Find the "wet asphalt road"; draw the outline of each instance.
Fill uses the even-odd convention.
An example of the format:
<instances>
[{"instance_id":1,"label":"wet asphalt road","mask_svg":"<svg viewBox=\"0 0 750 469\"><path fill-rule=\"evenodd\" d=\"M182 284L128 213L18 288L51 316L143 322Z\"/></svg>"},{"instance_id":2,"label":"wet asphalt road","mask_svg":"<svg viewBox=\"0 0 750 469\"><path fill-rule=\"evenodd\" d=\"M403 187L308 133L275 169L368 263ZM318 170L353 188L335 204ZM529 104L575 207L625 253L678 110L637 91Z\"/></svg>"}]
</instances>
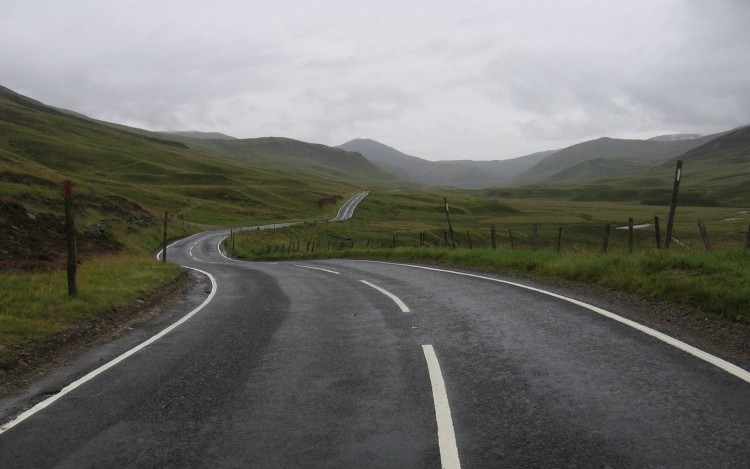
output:
<instances>
[{"instance_id":1,"label":"wet asphalt road","mask_svg":"<svg viewBox=\"0 0 750 469\"><path fill-rule=\"evenodd\" d=\"M750 383L627 326L557 298L484 279L398 265L349 260L270 263L243 263L227 259L216 250L226 231L189 237L169 248L169 260L212 274L216 287L204 273L192 273L199 283L172 311L115 342L91 352L34 387L25 396L1 402L0 421L5 422L29 406L152 335L194 309L215 289L211 302L177 328L0 435L0 467L342 467L441 467L435 402L423 346L432 345L442 371L461 467L747 467L750 456ZM405 313L396 301L361 280L377 286L398 298L410 310Z\"/></svg>"}]
</instances>

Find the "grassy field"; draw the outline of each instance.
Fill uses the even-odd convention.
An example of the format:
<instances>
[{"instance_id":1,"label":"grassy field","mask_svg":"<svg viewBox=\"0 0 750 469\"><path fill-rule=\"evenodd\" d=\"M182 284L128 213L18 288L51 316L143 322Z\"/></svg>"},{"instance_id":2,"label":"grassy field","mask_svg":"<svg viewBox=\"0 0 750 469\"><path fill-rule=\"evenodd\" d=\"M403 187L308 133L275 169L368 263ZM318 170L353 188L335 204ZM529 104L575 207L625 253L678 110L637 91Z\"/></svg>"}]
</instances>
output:
<instances>
[{"instance_id":1,"label":"grassy field","mask_svg":"<svg viewBox=\"0 0 750 469\"><path fill-rule=\"evenodd\" d=\"M662 243L666 232L668 208L621 202L585 202L532 198L490 198L479 192L455 191L375 191L361 203L353 220L345 223L322 223L299 226L278 231L246 234L249 239L240 241L241 245L251 244L256 252L262 248L279 251L283 245L288 249L290 239L303 250L314 240L317 248L336 248L342 243L349 247L394 247L394 235L396 247L420 247L422 239L426 247L443 247L451 243L443 199L448 200L456 247L491 248L491 226L495 224L497 248L511 248L511 235L514 249L534 249L534 224L537 228L536 247L541 250L557 250L559 235L561 251L598 252L603 248L605 225L610 225L608 253L629 253L629 218L636 225L652 224L633 231L633 251L648 250L657 247L653 224L655 215L659 217ZM678 207L671 249L675 252L702 252L706 249L697 224L698 219L704 219L712 248L717 251L741 252L744 247L750 216L740 207Z\"/></svg>"},{"instance_id":2,"label":"grassy field","mask_svg":"<svg viewBox=\"0 0 750 469\"><path fill-rule=\"evenodd\" d=\"M0 368L13 367L16 363L6 363L8 349L17 346L22 346L32 340L55 333L77 322L89 320L103 313L131 304L154 290L172 282L181 270L178 265L157 263L150 257L127 255L119 255L115 258L98 258L80 265L78 273L78 296L68 297L66 271L61 271L0 273Z\"/></svg>"},{"instance_id":3,"label":"grassy field","mask_svg":"<svg viewBox=\"0 0 750 469\"><path fill-rule=\"evenodd\" d=\"M545 278L558 278L597 285L689 307L697 315L740 321L750 321L750 253L744 253L747 226L750 221L748 214L736 214L740 209L688 207L678 210L672 247L669 251L656 249L653 228L634 231L633 252L629 248L629 233L614 227L626 226L631 216L636 224L648 222L656 214L663 219L662 230L666 229L666 208L636 204L571 202L537 199L488 199L477 194L458 192L447 194L457 250L445 245L447 226L442 193L420 191L416 192L374 192L363 201L353 220L342 223L310 223L280 230L241 232L235 238L235 254L240 258L261 260L295 258L354 257L428 262ZM705 218L714 249L711 254L706 251L695 220ZM607 253L602 253L604 224L612 226ZM491 248L490 227L494 223L497 231L496 250ZM533 242L533 224L538 224L536 251ZM559 253L556 244L560 226L563 234ZM512 248L508 229L514 234ZM729 216L740 220L720 221Z\"/></svg>"}]
</instances>

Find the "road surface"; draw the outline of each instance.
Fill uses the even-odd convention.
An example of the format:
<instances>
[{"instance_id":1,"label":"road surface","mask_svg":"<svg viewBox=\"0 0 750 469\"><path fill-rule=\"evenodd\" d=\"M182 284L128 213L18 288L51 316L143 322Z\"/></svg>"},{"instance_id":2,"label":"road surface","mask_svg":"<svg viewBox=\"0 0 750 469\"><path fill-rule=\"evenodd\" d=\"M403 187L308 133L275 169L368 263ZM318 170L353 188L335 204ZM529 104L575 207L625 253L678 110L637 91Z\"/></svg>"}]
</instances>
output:
<instances>
[{"instance_id":1,"label":"road surface","mask_svg":"<svg viewBox=\"0 0 750 469\"><path fill-rule=\"evenodd\" d=\"M190 267L199 283L182 303L152 323L141 325L124 338L89 353L18 398L1 403L0 417L4 423L77 379L84 379L48 406L5 426L0 438L1 467L425 467L746 467L750 458L750 385L745 370L722 368L597 311L548 294L507 283L505 278L405 265L351 260L251 263L230 260L218 247L227 232L212 232L187 238L170 247L169 260ZM85 375L181 319L188 318L120 362L86 379Z\"/></svg>"}]
</instances>

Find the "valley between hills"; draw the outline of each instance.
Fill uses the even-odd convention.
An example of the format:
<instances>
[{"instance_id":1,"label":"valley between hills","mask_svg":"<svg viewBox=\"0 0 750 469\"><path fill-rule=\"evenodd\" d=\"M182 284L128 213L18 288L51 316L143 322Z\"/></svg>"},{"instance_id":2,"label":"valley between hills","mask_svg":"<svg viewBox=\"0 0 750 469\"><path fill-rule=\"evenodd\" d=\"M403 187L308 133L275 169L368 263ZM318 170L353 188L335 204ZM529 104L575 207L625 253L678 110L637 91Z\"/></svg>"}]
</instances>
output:
<instances>
[{"instance_id":1,"label":"valley between hills","mask_svg":"<svg viewBox=\"0 0 750 469\"><path fill-rule=\"evenodd\" d=\"M73 111L58 109L0 86L0 271L3 297L0 306L0 365L16 370L25 345L63 332L81 321L129 308L135 301L149 297L155 286L172 285L180 270L146 260L161 246L164 217L168 220L170 240L217 227L236 227L281 222L304 222L309 231L280 230L274 237L258 239L244 233L237 242L248 258L281 258L299 256L345 256L407 258L593 285L667 305L667 310L719 322L714 323L746 332L750 278L746 263L727 260L742 256L750 218L750 126L710 135L661 136L648 140L599 139L513 159L492 161L433 161L411 156L373 140L358 139L333 147L280 137L239 139L215 132L154 132L91 119ZM539 268L546 262L571 263L570 258L600 255L602 227L614 226L605 269L624 263L628 248L627 229L628 217L647 230L635 232L635 248L644 266L655 254L651 222L657 214L665 224L677 160L685 164L676 227L678 242L650 275L659 276L659 288L647 288L624 277L605 281L591 264L567 274ZM85 287L102 291L71 302L60 283L65 261L62 191L64 179L73 183L79 258ZM342 201L363 190L373 191L352 221L340 224L317 223L332 218ZM719 261L695 257L705 250L695 222L705 218ZM458 254L445 255L448 243L444 204L450 201ZM684 299L679 293L709 279L724 285L735 293L714 286ZM310 246L336 246L348 238L352 250L310 252ZM513 264L497 257L525 249L530 257ZM106 290L119 284L130 293ZM489 229L500 228L490 242ZM25 292L27 301L9 292Z\"/></svg>"}]
</instances>

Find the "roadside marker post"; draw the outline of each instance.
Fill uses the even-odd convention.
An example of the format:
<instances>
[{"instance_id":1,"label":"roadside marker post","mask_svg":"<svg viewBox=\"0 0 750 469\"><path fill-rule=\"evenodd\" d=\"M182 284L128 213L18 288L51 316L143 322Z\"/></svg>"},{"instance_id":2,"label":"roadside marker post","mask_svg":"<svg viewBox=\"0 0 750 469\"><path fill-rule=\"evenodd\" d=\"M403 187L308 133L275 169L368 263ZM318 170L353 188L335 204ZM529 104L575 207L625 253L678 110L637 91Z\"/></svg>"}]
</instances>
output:
<instances>
[{"instance_id":1,"label":"roadside marker post","mask_svg":"<svg viewBox=\"0 0 750 469\"><path fill-rule=\"evenodd\" d=\"M673 233L674 219L676 210L679 187L681 178L683 160L678 160L676 165L675 178L671 199L667 226L666 237L664 243L664 249L669 249L671 242Z\"/></svg>"}]
</instances>

